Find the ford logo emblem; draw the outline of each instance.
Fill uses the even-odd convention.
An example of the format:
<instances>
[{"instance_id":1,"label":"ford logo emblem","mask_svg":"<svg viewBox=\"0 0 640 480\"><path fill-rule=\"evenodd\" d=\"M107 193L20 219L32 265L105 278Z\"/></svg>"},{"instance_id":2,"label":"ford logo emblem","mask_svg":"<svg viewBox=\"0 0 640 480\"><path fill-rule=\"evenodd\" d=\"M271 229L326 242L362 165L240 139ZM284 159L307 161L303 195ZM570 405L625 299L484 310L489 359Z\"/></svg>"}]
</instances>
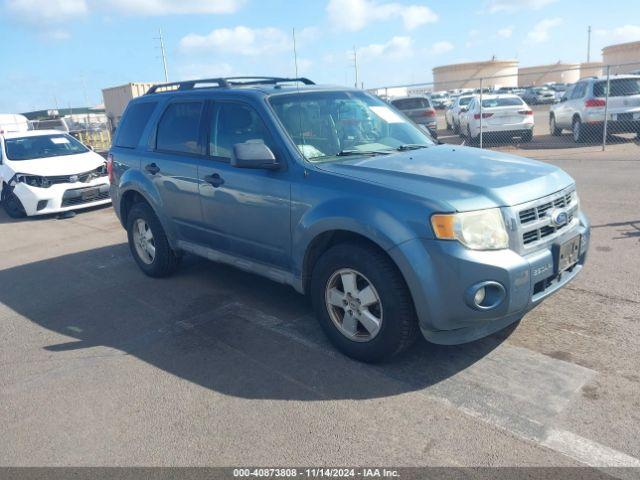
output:
<instances>
[{"instance_id":1,"label":"ford logo emblem","mask_svg":"<svg viewBox=\"0 0 640 480\"><path fill-rule=\"evenodd\" d=\"M568 215L566 211L562 210L553 210L550 214L550 218L552 223L554 226L559 227L566 225L568 221Z\"/></svg>"}]
</instances>

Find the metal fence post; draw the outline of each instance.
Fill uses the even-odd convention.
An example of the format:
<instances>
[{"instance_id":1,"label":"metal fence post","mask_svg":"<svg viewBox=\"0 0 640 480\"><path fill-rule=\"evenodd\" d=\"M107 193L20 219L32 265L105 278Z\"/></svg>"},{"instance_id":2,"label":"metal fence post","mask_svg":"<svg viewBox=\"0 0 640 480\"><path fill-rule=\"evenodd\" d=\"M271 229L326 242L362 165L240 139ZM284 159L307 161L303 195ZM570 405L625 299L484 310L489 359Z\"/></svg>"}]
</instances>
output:
<instances>
[{"instance_id":1,"label":"metal fence post","mask_svg":"<svg viewBox=\"0 0 640 480\"><path fill-rule=\"evenodd\" d=\"M479 99L480 105L480 124L479 143L479 147L483 149L483 107L482 103L483 97L483 79L481 76L480 81L480 95Z\"/></svg>"},{"instance_id":2,"label":"metal fence post","mask_svg":"<svg viewBox=\"0 0 640 480\"><path fill-rule=\"evenodd\" d=\"M608 117L607 119L608 113L608 104L610 85L610 65L607 65L607 75L606 91L605 98L604 121L603 130L602 147L602 151L605 151L607 135Z\"/></svg>"}]
</instances>

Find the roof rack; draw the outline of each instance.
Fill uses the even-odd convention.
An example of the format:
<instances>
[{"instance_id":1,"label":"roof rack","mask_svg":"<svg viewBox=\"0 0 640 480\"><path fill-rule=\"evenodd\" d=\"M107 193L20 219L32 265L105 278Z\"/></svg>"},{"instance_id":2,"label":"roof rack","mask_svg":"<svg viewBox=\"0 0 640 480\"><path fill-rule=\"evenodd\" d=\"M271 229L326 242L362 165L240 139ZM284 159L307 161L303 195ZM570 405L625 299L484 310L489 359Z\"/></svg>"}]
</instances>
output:
<instances>
[{"instance_id":1,"label":"roof rack","mask_svg":"<svg viewBox=\"0 0 640 480\"><path fill-rule=\"evenodd\" d=\"M173 91L181 91L208 88L227 88L258 85L276 85L282 83L288 83L299 82L308 85L315 85L315 83L309 79L304 77L294 78L272 77L259 77L239 76L237 77L225 77L174 82L153 85L146 94L152 94Z\"/></svg>"}]
</instances>

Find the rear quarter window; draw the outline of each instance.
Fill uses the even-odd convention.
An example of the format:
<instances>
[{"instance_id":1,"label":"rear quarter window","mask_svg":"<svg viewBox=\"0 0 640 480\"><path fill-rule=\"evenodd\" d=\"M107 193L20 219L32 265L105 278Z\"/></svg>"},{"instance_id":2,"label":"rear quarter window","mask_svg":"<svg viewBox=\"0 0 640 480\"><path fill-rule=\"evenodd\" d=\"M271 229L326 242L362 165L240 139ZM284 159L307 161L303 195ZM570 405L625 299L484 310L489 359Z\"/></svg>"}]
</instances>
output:
<instances>
[{"instance_id":1,"label":"rear quarter window","mask_svg":"<svg viewBox=\"0 0 640 480\"><path fill-rule=\"evenodd\" d=\"M151 116L156 107L157 102L140 102L129 106L119 124L114 142L114 146L128 148L136 148Z\"/></svg>"},{"instance_id":2,"label":"rear quarter window","mask_svg":"<svg viewBox=\"0 0 640 480\"><path fill-rule=\"evenodd\" d=\"M610 89L609 96L621 96L640 95L640 79L629 78L625 79L614 79L610 80ZM607 81L599 81L594 84L593 91L595 97L605 97L606 95Z\"/></svg>"},{"instance_id":3,"label":"rear quarter window","mask_svg":"<svg viewBox=\"0 0 640 480\"><path fill-rule=\"evenodd\" d=\"M406 99L401 99L393 101L392 104L397 108L401 110L417 109L422 108L430 108L430 104L428 99L424 98L410 98Z\"/></svg>"}]
</instances>

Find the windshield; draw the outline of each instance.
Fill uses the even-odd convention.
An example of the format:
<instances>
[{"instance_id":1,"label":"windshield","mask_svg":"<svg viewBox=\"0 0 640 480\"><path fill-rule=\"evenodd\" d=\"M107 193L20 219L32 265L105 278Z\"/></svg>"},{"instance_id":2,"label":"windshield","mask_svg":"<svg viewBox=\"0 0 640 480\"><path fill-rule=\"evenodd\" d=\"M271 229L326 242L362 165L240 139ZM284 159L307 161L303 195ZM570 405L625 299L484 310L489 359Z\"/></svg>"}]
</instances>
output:
<instances>
[{"instance_id":1,"label":"windshield","mask_svg":"<svg viewBox=\"0 0 640 480\"><path fill-rule=\"evenodd\" d=\"M84 145L69 135L63 134L47 135L31 136L5 139L5 149L7 159L15 161L35 159L77 154L88 152L88 150Z\"/></svg>"},{"instance_id":2,"label":"windshield","mask_svg":"<svg viewBox=\"0 0 640 480\"><path fill-rule=\"evenodd\" d=\"M633 78L628 78L624 79L616 79L610 80L610 89L609 96L621 96L640 95L640 78L637 79ZM594 96L597 97L605 97L606 93L607 81L601 81L595 83L593 88Z\"/></svg>"},{"instance_id":3,"label":"windshield","mask_svg":"<svg viewBox=\"0 0 640 480\"><path fill-rule=\"evenodd\" d=\"M290 136L304 157L312 161L325 161L336 160L344 154L385 154L409 145L415 147L430 146L434 144L428 135L403 115L383 101L364 92L352 91L336 91L334 92L310 92L272 96L269 100L277 115Z\"/></svg>"},{"instance_id":4,"label":"windshield","mask_svg":"<svg viewBox=\"0 0 640 480\"><path fill-rule=\"evenodd\" d=\"M465 106L469 104L473 98L472 96L467 96L469 97L461 97L458 102L460 106Z\"/></svg>"},{"instance_id":5,"label":"windshield","mask_svg":"<svg viewBox=\"0 0 640 480\"><path fill-rule=\"evenodd\" d=\"M510 106L519 106L523 105L523 101L518 97L510 97L506 98L483 99L482 104L483 108L503 107Z\"/></svg>"}]
</instances>

